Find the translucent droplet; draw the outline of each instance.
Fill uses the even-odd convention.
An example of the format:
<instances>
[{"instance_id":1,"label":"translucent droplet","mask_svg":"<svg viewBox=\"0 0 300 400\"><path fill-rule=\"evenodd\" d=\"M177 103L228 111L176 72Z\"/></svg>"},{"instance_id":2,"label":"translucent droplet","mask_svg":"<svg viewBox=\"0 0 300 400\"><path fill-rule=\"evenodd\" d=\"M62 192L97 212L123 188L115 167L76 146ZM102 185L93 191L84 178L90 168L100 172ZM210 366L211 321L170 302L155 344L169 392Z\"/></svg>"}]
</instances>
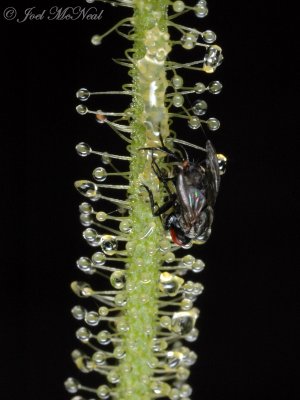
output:
<instances>
[{"instance_id":1,"label":"translucent droplet","mask_svg":"<svg viewBox=\"0 0 300 400\"><path fill-rule=\"evenodd\" d=\"M120 376L116 369L114 369L110 371L107 375L107 381L113 384L117 384L120 380Z\"/></svg>"},{"instance_id":2,"label":"translucent droplet","mask_svg":"<svg viewBox=\"0 0 300 400\"><path fill-rule=\"evenodd\" d=\"M227 158L222 154L217 154L218 163L219 167L220 175L222 175L226 172L227 162Z\"/></svg>"},{"instance_id":3,"label":"translucent droplet","mask_svg":"<svg viewBox=\"0 0 300 400\"><path fill-rule=\"evenodd\" d=\"M223 59L222 53L222 49L218 46L216 45L212 45L207 48L204 58L203 69L206 73L210 73L214 72L216 68L220 65Z\"/></svg>"},{"instance_id":4,"label":"translucent droplet","mask_svg":"<svg viewBox=\"0 0 300 400\"><path fill-rule=\"evenodd\" d=\"M173 2L172 6L173 10L177 13L178 12L182 12L184 10L185 6L184 2L180 0L175 0L177 1Z\"/></svg>"},{"instance_id":5,"label":"translucent droplet","mask_svg":"<svg viewBox=\"0 0 300 400\"><path fill-rule=\"evenodd\" d=\"M154 338L152 341L152 350L155 352L160 352L166 349L168 346L167 342L165 340L161 339Z\"/></svg>"},{"instance_id":6,"label":"translucent droplet","mask_svg":"<svg viewBox=\"0 0 300 400\"><path fill-rule=\"evenodd\" d=\"M202 82L199 82L195 84L194 89L197 95L198 94L202 94L204 91L205 93L206 87Z\"/></svg>"},{"instance_id":7,"label":"translucent droplet","mask_svg":"<svg viewBox=\"0 0 300 400\"><path fill-rule=\"evenodd\" d=\"M170 385L165 382L159 381L153 381L151 384L151 388L156 396L159 397L163 397L167 396L171 389Z\"/></svg>"},{"instance_id":8,"label":"translucent droplet","mask_svg":"<svg viewBox=\"0 0 300 400\"><path fill-rule=\"evenodd\" d=\"M185 365L190 366L194 365L196 363L197 359L197 355L194 351L190 351L188 355L185 358Z\"/></svg>"},{"instance_id":9,"label":"translucent droplet","mask_svg":"<svg viewBox=\"0 0 300 400\"><path fill-rule=\"evenodd\" d=\"M81 372L87 373L91 372L94 368L94 366L90 358L85 354L79 350L76 349L72 351L71 356L73 360L73 361L77 367Z\"/></svg>"},{"instance_id":10,"label":"translucent droplet","mask_svg":"<svg viewBox=\"0 0 300 400\"><path fill-rule=\"evenodd\" d=\"M171 252L168 252L164 254L164 260L168 263L172 263L175 259L175 254Z\"/></svg>"},{"instance_id":11,"label":"translucent droplet","mask_svg":"<svg viewBox=\"0 0 300 400\"><path fill-rule=\"evenodd\" d=\"M70 393L75 393L79 390L80 386L80 383L75 379L71 377L69 377L64 383L65 389Z\"/></svg>"},{"instance_id":12,"label":"translucent droplet","mask_svg":"<svg viewBox=\"0 0 300 400\"><path fill-rule=\"evenodd\" d=\"M161 320L159 321L161 326L165 328L169 328L171 325L171 318L168 316L163 316L159 319Z\"/></svg>"},{"instance_id":13,"label":"translucent droplet","mask_svg":"<svg viewBox=\"0 0 300 400\"><path fill-rule=\"evenodd\" d=\"M204 269L205 265L203 261L199 259L197 259L192 266L192 271L196 273L199 273L200 272Z\"/></svg>"},{"instance_id":14,"label":"translucent droplet","mask_svg":"<svg viewBox=\"0 0 300 400\"><path fill-rule=\"evenodd\" d=\"M124 333L128 331L129 329L129 327L127 321L126 322L125 318L119 318L119 319L116 324L116 328L119 333Z\"/></svg>"},{"instance_id":15,"label":"translucent droplet","mask_svg":"<svg viewBox=\"0 0 300 400\"><path fill-rule=\"evenodd\" d=\"M166 360L168 365L170 368L174 368L178 366L181 362L183 358L183 354L181 352L177 351L168 351L167 354Z\"/></svg>"},{"instance_id":16,"label":"translucent droplet","mask_svg":"<svg viewBox=\"0 0 300 400\"><path fill-rule=\"evenodd\" d=\"M222 86L221 82L217 81L213 81L209 84L208 88L209 92L213 94L219 94L221 92L223 85Z\"/></svg>"},{"instance_id":17,"label":"translucent droplet","mask_svg":"<svg viewBox=\"0 0 300 400\"><path fill-rule=\"evenodd\" d=\"M104 306L101 306L100 308L99 306L98 313L100 316L101 317L107 316L109 312L109 311L108 307Z\"/></svg>"},{"instance_id":18,"label":"translucent droplet","mask_svg":"<svg viewBox=\"0 0 300 400\"><path fill-rule=\"evenodd\" d=\"M188 126L192 129L197 129L201 126L201 122L199 118L196 116L191 116L188 120Z\"/></svg>"},{"instance_id":19,"label":"translucent droplet","mask_svg":"<svg viewBox=\"0 0 300 400\"><path fill-rule=\"evenodd\" d=\"M159 287L160 291L163 293L167 294L172 297L177 295L180 289L184 282L185 281L181 278L175 275L173 275L167 272L164 272L160 274Z\"/></svg>"},{"instance_id":20,"label":"translucent droplet","mask_svg":"<svg viewBox=\"0 0 300 400\"><path fill-rule=\"evenodd\" d=\"M207 110L207 104L205 100L197 100L194 104L192 108L194 114L200 116L205 114Z\"/></svg>"},{"instance_id":21,"label":"translucent droplet","mask_svg":"<svg viewBox=\"0 0 300 400\"><path fill-rule=\"evenodd\" d=\"M189 311L185 311L175 312L173 315L171 325L171 330L176 333L180 335L185 335L189 333L194 327L198 314L198 313L195 308Z\"/></svg>"},{"instance_id":22,"label":"translucent droplet","mask_svg":"<svg viewBox=\"0 0 300 400\"><path fill-rule=\"evenodd\" d=\"M188 384L183 384L180 388L180 394L181 398L186 398L190 396L191 396L192 392L192 387ZM188 379L190 372L187 370L183 372L183 368L180 372L181 378L180 380L184 380ZM183 375L185 376L183 379Z\"/></svg>"},{"instance_id":23,"label":"translucent droplet","mask_svg":"<svg viewBox=\"0 0 300 400\"><path fill-rule=\"evenodd\" d=\"M77 91L76 96L79 100L84 101L88 100L89 96L90 98L90 93L88 89L84 88L82 88Z\"/></svg>"},{"instance_id":24,"label":"translucent droplet","mask_svg":"<svg viewBox=\"0 0 300 400\"><path fill-rule=\"evenodd\" d=\"M89 155L90 153L91 155L91 147L87 144L83 142L82 142L78 144L77 144L75 148L79 156L84 157Z\"/></svg>"},{"instance_id":25,"label":"translucent droplet","mask_svg":"<svg viewBox=\"0 0 300 400\"><path fill-rule=\"evenodd\" d=\"M117 294L116 294L114 299L115 305L119 307L123 307L125 306L127 301L127 297L126 297L125 293L119 293Z\"/></svg>"},{"instance_id":26,"label":"translucent droplet","mask_svg":"<svg viewBox=\"0 0 300 400\"><path fill-rule=\"evenodd\" d=\"M107 357L106 352L100 350L96 352L95 352L92 357L93 360L96 364L98 366L104 365L106 362Z\"/></svg>"},{"instance_id":27,"label":"translucent droplet","mask_svg":"<svg viewBox=\"0 0 300 400\"><path fill-rule=\"evenodd\" d=\"M75 294L79 297L83 298L88 297L92 295L93 291L91 287L88 283L79 281L75 281L71 283L71 288Z\"/></svg>"},{"instance_id":28,"label":"translucent droplet","mask_svg":"<svg viewBox=\"0 0 300 400\"><path fill-rule=\"evenodd\" d=\"M220 127L220 122L217 118L211 117L213 118L209 118L206 122L209 129L209 130L214 131L218 130Z\"/></svg>"},{"instance_id":29,"label":"translucent droplet","mask_svg":"<svg viewBox=\"0 0 300 400\"><path fill-rule=\"evenodd\" d=\"M90 4L95 2L95 0L86 0L87 3L91 3Z\"/></svg>"},{"instance_id":30,"label":"translucent droplet","mask_svg":"<svg viewBox=\"0 0 300 400\"><path fill-rule=\"evenodd\" d=\"M206 30L202 35L203 39L206 43L210 44L216 41L217 36L216 35L213 31L210 30Z\"/></svg>"},{"instance_id":31,"label":"translucent droplet","mask_svg":"<svg viewBox=\"0 0 300 400\"><path fill-rule=\"evenodd\" d=\"M196 45L198 36L194 33L193 32L189 32L185 34L184 34L181 39L182 47L187 50L193 49Z\"/></svg>"},{"instance_id":32,"label":"translucent droplet","mask_svg":"<svg viewBox=\"0 0 300 400\"><path fill-rule=\"evenodd\" d=\"M178 89L182 87L183 85L183 78L181 76L177 75L175 75L172 79L171 81L174 88Z\"/></svg>"},{"instance_id":33,"label":"translucent droplet","mask_svg":"<svg viewBox=\"0 0 300 400\"><path fill-rule=\"evenodd\" d=\"M182 260L183 264L188 267L191 267L195 261L195 258L191 255L187 255L183 257Z\"/></svg>"},{"instance_id":34,"label":"translucent droplet","mask_svg":"<svg viewBox=\"0 0 300 400\"><path fill-rule=\"evenodd\" d=\"M83 320L86 312L85 308L79 305L77 305L72 308L71 312L73 316L76 320Z\"/></svg>"},{"instance_id":35,"label":"translucent droplet","mask_svg":"<svg viewBox=\"0 0 300 400\"><path fill-rule=\"evenodd\" d=\"M113 255L117 251L118 243L115 236L111 235L102 235L100 245L103 252L108 255Z\"/></svg>"},{"instance_id":36,"label":"translucent droplet","mask_svg":"<svg viewBox=\"0 0 300 400\"><path fill-rule=\"evenodd\" d=\"M172 388L172 389L169 395L170 400L180 400L180 394L179 389L175 388Z\"/></svg>"},{"instance_id":37,"label":"translucent droplet","mask_svg":"<svg viewBox=\"0 0 300 400\"><path fill-rule=\"evenodd\" d=\"M91 39L91 43L96 46L101 44L102 40L102 37L99 35L93 35Z\"/></svg>"},{"instance_id":38,"label":"translucent droplet","mask_svg":"<svg viewBox=\"0 0 300 400\"><path fill-rule=\"evenodd\" d=\"M119 289L125 288L124 287L126 283L126 276L125 271L121 270L117 271L115 271L111 274L110 279L111 284L114 288Z\"/></svg>"},{"instance_id":39,"label":"translucent droplet","mask_svg":"<svg viewBox=\"0 0 300 400\"><path fill-rule=\"evenodd\" d=\"M203 290L204 290L204 286L201 283L197 282L194 285L193 294L197 295L197 296L201 294L202 294Z\"/></svg>"},{"instance_id":40,"label":"translucent droplet","mask_svg":"<svg viewBox=\"0 0 300 400\"><path fill-rule=\"evenodd\" d=\"M95 180L99 182L101 182L105 181L107 177L107 173L105 169L102 167L96 167L98 168L94 169L93 173L92 173Z\"/></svg>"},{"instance_id":41,"label":"translucent droplet","mask_svg":"<svg viewBox=\"0 0 300 400\"><path fill-rule=\"evenodd\" d=\"M88 111L88 110L87 106L83 105L84 104L80 104L76 106L76 111L81 115L85 115Z\"/></svg>"},{"instance_id":42,"label":"translucent droplet","mask_svg":"<svg viewBox=\"0 0 300 400\"><path fill-rule=\"evenodd\" d=\"M170 241L165 239L161 240L163 241L160 241L159 245L160 251L164 253L168 251L170 249L171 245Z\"/></svg>"},{"instance_id":43,"label":"translucent droplet","mask_svg":"<svg viewBox=\"0 0 300 400\"><path fill-rule=\"evenodd\" d=\"M105 330L101 331L97 334L97 340L100 344L105 345L109 344L111 341L111 335L109 331Z\"/></svg>"},{"instance_id":44,"label":"translucent droplet","mask_svg":"<svg viewBox=\"0 0 300 400\"><path fill-rule=\"evenodd\" d=\"M74 182L75 187L79 192L79 193L88 198L89 198L94 201L99 199L100 195L97 185L90 181L86 180L80 180Z\"/></svg>"},{"instance_id":45,"label":"translucent droplet","mask_svg":"<svg viewBox=\"0 0 300 400\"><path fill-rule=\"evenodd\" d=\"M175 94L172 99L172 100L174 107L178 107L177 108L182 106L184 102L184 97L180 94Z\"/></svg>"},{"instance_id":46,"label":"translucent droplet","mask_svg":"<svg viewBox=\"0 0 300 400\"><path fill-rule=\"evenodd\" d=\"M200 1L201 2L198 2L194 8L195 15L199 18L204 18L208 13L208 9L205 4Z\"/></svg>"},{"instance_id":47,"label":"translucent droplet","mask_svg":"<svg viewBox=\"0 0 300 400\"><path fill-rule=\"evenodd\" d=\"M85 322L90 326L97 326L100 320L98 313L94 311L89 311L91 312L86 313L85 318Z\"/></svg>"},{"instance_id":48,"label":"translucent droplet","mask_svg":"<svg viewBox=\"0 0 300 400\"><path fill-rule=\"evenodd\" d=\"M132 228L132 221L130 219L126 219L120 222L122 223L119 224L119 228L121 232L127 233L131 232Z\"/></svg>"},{"instance_id":49,"label":"translucent droplet","mask_svg":"<svg viewBox=\"0 0 300 400\"><path fill-rule=\"evenodd\" d=\"M108 215L105 212L101 211L99 212L97 212L96 217L96 218L99 222L103 222L107 219Z\"/></svg>"},{"instance_id":50,"label":"translucent droplet","mask_svg":"<svg viewBox=\"0 0 300 400\"><path fill-rule=\"evenodd\" d=\"M93 264L98 265L96 266L104 265L106 260L106 257L104 253L100 252L97 252L92 255L92 260Z\"/></svg>"},{"instance_id":51,"label":"translucent droplet","mask_svg":"<svg viewBox=\"0 0 300 400\"><path fill-rule=\"evenodd\" d=\"M80 221L82 225L86 227L90 226L93 222L93 218L91 214L86 214L82 213L81 215L80 213Z\"/></svg>"},{"instance_id":52,"label":"translucent droplet","mask_svg":"<svg viewBox=\"0 0 300 400\"><path fill-rule=\"evenodd\" d=\"M198 329L194 328L193 328L190 333L189 333L185 336L185 340L189 342L195 342L197 339L199 335L199 333Z\"/></svg>"},{"instance_id":53,"label":"translucent droplet","mask_svg":"<svg viewBox=\"0 0 300 400\"><path fill-rule=\"evenodd\" d=\"M192 309L193 305L193 304L192 300L188 299L189 298L185 298L181 301L180 306L181 310L185 311L189 311L188 310Z\"/></svg>"},{"instance_id":54,"label":"translucent droplet","mask_svg":"<svg viewBox=\"0 0 300 400\"><path fill-rule=\"evenodd\" d=\"M114 353L114 355L117 359L121 359L125 357L125 351L123 347L121 346L116 346L113 353Z\"/></svg>"},{"instance_id":55,"label":"translucent droplet","mask_svg":"<svg viewBox=\"0 0 300 400\"><path fill-rule=\"evenodd\" d=\"M110 388L106 385L102 385L98 387L96 391L97 395L100 399L108 399L110 395Z\"/></svg>"},{"instance_id":56,"label":"translucent droplet","mask_svg":"<svg viewBox=\"0 0 300 400\"><path fill-rule=\"evenodd\" d=\"M90 259L86 257L81 257L77 260L76 264L79 269L83 272L89 274L91 274L93 271L92 264Z\"/></svg>"},{"instance_id":57,"label":"translucent droplet","mask_svg":"<svg viewBox=\"0 0 300 400\"><path fill-rule=\"evenodd\" d=\"M92 207L89 203L84 202L80 204L79 209L80 212L88 215L93 213L93 211L94 211Z\"/></svg>"},{"instance_id":58,"label":"translucent droplet","mask_svg":"<svg viewBox=\"0 0 300 400\"><path fill-rule=\"evenodd\" d=\"M85 327L80 327L76 332L76 338L81 341L84 342L88 342L92 335L90 331Z\"/></svg>"},{"instance_id":59,"label":"translucent droplet","mask_svg":"<svg viewBox=\"0 0 300 400\"><path fill-rule=\"evenodd\" d=\"M101 156L102 162L102 163L106 165L111 164L111 160L108 154L104 154Z\"/></svg>"},{"instance_id":60,"label":"translucent droplet","mask_svg":"<svg viewBox=\"0 0 300 400\"><path fill-rule=\"evenodd\" d=\"M83 236L86 241L91 245L94 245L94 243L99 244L100 239L99 238L98 232L94 229L92 228L88 228L83 231Z\"/></svg>"}]
</instances>

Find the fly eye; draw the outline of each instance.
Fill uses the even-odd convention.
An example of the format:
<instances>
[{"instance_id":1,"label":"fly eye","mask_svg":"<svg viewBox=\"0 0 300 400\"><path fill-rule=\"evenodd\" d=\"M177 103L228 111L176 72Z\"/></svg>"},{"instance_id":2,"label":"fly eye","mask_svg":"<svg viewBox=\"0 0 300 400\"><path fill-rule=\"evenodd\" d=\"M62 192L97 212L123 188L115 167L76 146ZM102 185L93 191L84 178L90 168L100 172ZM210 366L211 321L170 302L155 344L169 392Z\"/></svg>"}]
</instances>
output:
<instances>
[{"instance_id":1,"label":"fly eye","mask_svg":"<svg viewBox=\"0 0 300 400\"><path fill-rule=\"evenodd\" d=\"M220 175L223 175L226 171L227 162L227 158L222 154L217 154L217 158L219 167Z\"/></svg>"}]
</instances>

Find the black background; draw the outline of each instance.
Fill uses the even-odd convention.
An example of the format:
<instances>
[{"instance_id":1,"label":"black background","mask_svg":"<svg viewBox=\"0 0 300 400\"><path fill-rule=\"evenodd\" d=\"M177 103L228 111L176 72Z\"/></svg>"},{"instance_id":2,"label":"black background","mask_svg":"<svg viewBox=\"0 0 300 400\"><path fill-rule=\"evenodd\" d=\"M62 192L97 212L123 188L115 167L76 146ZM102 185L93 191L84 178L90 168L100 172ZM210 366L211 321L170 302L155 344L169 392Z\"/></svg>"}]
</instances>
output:
<instances>
[{"instance_id":1,"label":"black background","mask_svg":"<svg viewBox=\"0 0 300 400\"><path fill-rule=\"evenodd\" d=\"M209 28L216 31L226 58L216 76L224 85L224 91L211 105L212 115L220 117L222 129L211 137L217 149L228 155L229 163L217 204L213 235L208 243L197 252L209 265L199 278L206 288L198 303L202 312L199 324L201 334L195 347L199 356L190 380L194 388L193 398L207 400L236 399L294 399L296 386L295 306L298 283L296 277L297 266L292 243L296 234L296 181L297 143L293 121L299 117L291 111L296 91L296 51L290 44L293 29L285 22L290 18L279 1L267 3L209 0L210 17L201 21L189 15L188 23L202 30ZM126 69L112 63L111 57L122 57L127 42L113 35L96 48L90 45L90 37L109 28L129 12L98 3L98 8L104 10L102 21L29 21L19 24L15 21L5 21L1 13L3 84L1 115L2 171L2 217L7 223L3 230L1 258L1 287L2 303L1 340L3 351L7 356L2 362L0 379L3 398L18 399L20 395L32 399L57 400L69 398L63 387L63 380L70 375L80 376L72 364L69 354L78 344L73 336L77 325L70 316L69 309L78 301L69 289L69 282L80 277L74 266L76 258L89 252L83 241L77 216L80 197L73 188L73 181L88 176L98 160L78 158L73 147L80 141L85 141L97 148L116 151L119 142L107 128L101 129L92 118L79 116L74 110L77 103L74 92L82 86L94 90L118 90L121 84L129 81ZM54 6L88 6L83 2L53 2L48 5L33 1L25 4L9 3L2 6L14 6L22 15L26 7L36 6L39 11ZM97 107L109 110L122 110L123 101L113 97L109 99L98 98ZM187 131L179 136L188 139L195 133Z\"/></svg>"}]
</instances>

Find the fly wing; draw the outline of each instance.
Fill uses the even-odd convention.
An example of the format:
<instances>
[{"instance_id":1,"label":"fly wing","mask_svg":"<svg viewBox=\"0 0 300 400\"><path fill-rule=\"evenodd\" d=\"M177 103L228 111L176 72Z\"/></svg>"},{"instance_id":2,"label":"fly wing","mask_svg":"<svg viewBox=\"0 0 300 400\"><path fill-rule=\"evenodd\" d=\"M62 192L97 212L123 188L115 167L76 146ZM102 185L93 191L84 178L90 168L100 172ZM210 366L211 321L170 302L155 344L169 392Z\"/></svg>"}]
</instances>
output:
<instances>
[{"instance_id":1,"label":"fly wing","mask_svg":"<svg viewBox=\"0 0 300 400\"><path fill-rule=\"evenodd\" d=\"M181 172L178 176L177 185L177 189L178 199L180 204L182 208L183 213L182 217L183 217L187 225L192 226L198 218L206 202L204 191L199 188L192 185L188 181Z\"/></svg>"},{"instance_id":2,"label":"fly wing","mask_svg":"<svg viewBox=\"0 0 300 400\"><path fill-rule=\"evenodd\" d=\"M214 148L211 142L208 140L206 143L206 147L207 153L205 173L206 175L206 186L207 184L206 191L207 201L209 205L213 206L215 203L219 189L220 183L220 173L218 159Z\"/></svg>"}]
</instances>

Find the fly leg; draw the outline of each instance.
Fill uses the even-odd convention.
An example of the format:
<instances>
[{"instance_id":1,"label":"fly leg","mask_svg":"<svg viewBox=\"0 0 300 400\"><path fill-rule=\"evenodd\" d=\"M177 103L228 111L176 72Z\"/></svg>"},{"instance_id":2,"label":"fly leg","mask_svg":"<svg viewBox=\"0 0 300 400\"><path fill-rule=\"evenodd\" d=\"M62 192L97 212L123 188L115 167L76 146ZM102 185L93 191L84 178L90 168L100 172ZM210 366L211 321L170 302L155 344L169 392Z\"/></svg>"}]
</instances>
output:
<instances>
[{"instance_id":1,"label":"fly leg","mask_svg":"<svg viewBox=\"0 0 300 400\"><path fill-rule=\"evenodd\" d=\"M149 196L150 204L153 216L160 216L170 209L172 206L173 208L176 198L176 194L170 194L170 196L167 202L165 203L160 207L158 205L154 200L154 197L152 192L147 185L142 185L147 191Z\"/></svg>"}]
</instances>

